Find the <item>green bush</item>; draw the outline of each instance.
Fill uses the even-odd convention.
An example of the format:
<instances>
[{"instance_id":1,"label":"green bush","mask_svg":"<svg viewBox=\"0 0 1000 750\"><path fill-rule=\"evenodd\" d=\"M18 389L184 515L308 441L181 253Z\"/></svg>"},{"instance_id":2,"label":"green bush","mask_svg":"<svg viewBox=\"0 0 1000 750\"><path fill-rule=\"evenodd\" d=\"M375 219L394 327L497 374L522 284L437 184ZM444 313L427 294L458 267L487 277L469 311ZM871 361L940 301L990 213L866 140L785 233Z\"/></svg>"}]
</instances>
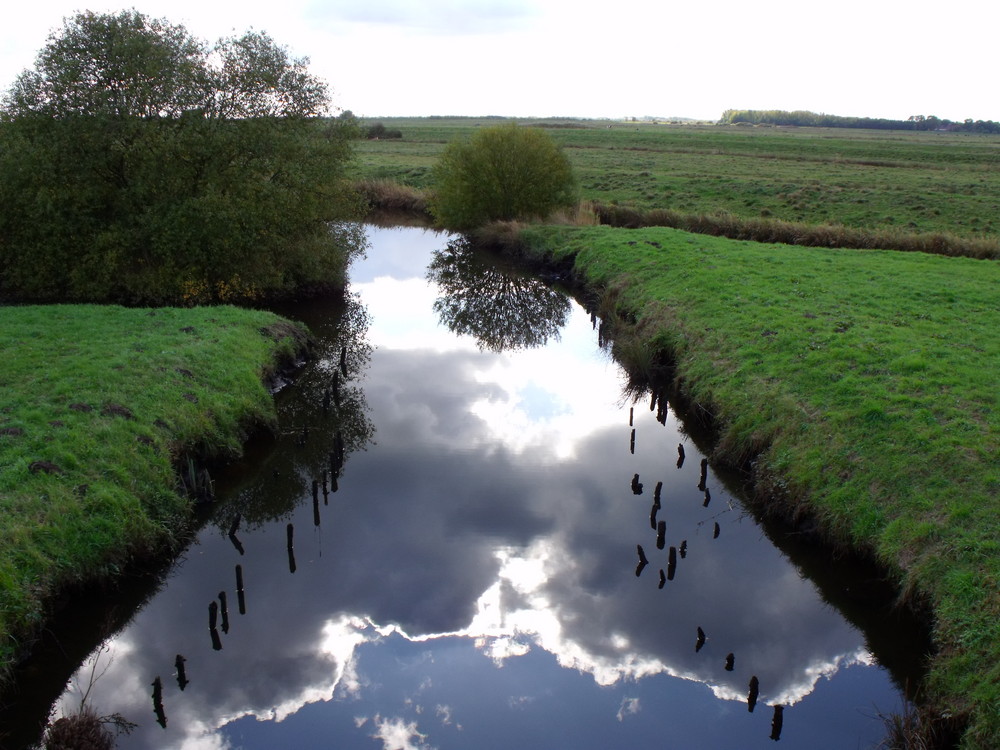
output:
<instances>
[{"instance_id":1,"label":"green bush","mask_svg":"<svg viewBox=\"0 0 1000 750\"><path fill-rule=\"evenodd\" d=\"M356 127L351 121L321 117L329 107L327 85L307 72L304 61L292 59L264 33L252 32L206 47L183 28L129 10L111 16L80 12L53 34L37 57L36 68L21 74L2 102L0 125L0 300L113 301L128 304L197 303L269 297L314 284L340 284L349 256L363 247L363 238L343 221L354 217L358 202L343 177Z\"/></svg>"},{"instance_id":2,"label":"green bush","mask_svg":"<svg viewBox=\"0 0 1000 750\"><path fill-rule=\"evenodd\" d=\"M366 128L364 134L366 139L371 140L402 139L402 131L398 129L389 129L381 122L376 122Z\"/></svg>"},{"instance_id":3,"label":"green bush","mask_svg":"<svg viewBox=\"0 0 1000 750\"><path fill-rule=\"evenodd\" d=\"M456 141L448 144L433 169L434 192L431 201L431 210L437 222L444 227L457 230L471 229L493 221L543 218L557 209L574 205L576 201L576 181L569 161L549 135L539 128L519 126L512 123L484 128L476 132L468 142Z\"/></svg>"}]
</instances>

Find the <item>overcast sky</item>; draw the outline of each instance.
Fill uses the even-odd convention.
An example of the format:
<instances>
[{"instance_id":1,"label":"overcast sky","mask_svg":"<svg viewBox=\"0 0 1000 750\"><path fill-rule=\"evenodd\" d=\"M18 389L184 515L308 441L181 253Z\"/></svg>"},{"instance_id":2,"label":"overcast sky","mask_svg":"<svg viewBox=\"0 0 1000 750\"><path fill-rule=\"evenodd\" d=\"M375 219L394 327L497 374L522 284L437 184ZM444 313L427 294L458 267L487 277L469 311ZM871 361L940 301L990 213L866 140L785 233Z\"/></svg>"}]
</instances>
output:
<instances>
[{"instance_id":1,"label":"overcast sky","mask_svg":"<svg viewBox=\"0 0 1000 750\"><path fill-rule=\"evenodd\" d=\"M337 106L362 116L427 115L570 116L596 118L667 116L717 119L725 109L803 109L832 114L903 119L916 113L961 121L966 118L1000 120L1000 100L995 93L995 30L1000 19L1000 4L973 0L933 3L921 0L844 0L830 5L791 0L686 0L617 0L598 3L591 0L292 0L225 3L200 0L141 0L112 5L99 0L37 0L6 7L0 23L0 85L5 90L44 44L48 34L77 10L116 11L128 7L184 25L195 35L209 41L250 28L266 31L295 55L310 57L313 71L331 83Z\"/></svg>"}]
</instances>

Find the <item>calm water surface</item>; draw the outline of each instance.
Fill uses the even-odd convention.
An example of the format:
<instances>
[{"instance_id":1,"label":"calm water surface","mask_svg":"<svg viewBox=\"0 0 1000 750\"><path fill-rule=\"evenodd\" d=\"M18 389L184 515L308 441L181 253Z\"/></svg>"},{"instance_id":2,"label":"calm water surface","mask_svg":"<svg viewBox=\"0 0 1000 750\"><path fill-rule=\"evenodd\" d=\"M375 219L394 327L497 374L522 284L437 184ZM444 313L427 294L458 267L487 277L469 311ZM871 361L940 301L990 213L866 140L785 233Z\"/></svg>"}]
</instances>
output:
<instances>
[{"instance_id":1,"label":"calm water surface","mask_svg":"<svg viewBox=\"0 0 1000 750\"><path fill-rule=\"evenodd\" d=\"M623 398L623 375L598 342L591 315L545 285L488 268L470 276L468 253L443 235L416 229L370 229L372 248L352 272L353 301L335 310L317 305L295 311L325 338L324 356L279 395L283 435L273 444L257 448L226 488L227 498L153 598L77 672L55 711L78 706L83 691L98 714L118 713L139 726L119 741L122 748L590 748L631 747L708 748L859 748L875 746L884 732L878 714L900 709L901 692L860 633L772 543L711 468L702 480L701 455L671 409ZM749 698L752 677L759 688L752 711Z\"/></svg>"}]
</instances>

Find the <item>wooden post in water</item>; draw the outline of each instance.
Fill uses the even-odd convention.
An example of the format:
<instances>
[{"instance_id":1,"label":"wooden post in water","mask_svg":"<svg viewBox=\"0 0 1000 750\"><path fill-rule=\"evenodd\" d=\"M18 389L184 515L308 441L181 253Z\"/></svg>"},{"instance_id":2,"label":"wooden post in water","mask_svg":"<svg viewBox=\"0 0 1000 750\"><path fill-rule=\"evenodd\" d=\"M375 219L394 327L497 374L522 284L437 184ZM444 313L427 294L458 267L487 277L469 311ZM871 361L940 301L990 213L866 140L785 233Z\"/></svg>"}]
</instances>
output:
<instances>
[{"instance_id":1,"label":"wooden post in water","mask_svg":"<svg viewBox=\"0 0 1000 750\"><path fill-rule=\"evenodd\" d=\"M749 682L748 705L748 712L753 713L759 694L759 682L758 678L755 674Z\"/></svg>"},{"instance_id":2,"label":"wooden post in water","mask_svg":"<svg viewBox=\"0 0 1000 750\"><path fill-rule=\"evenodd\" d=\"M221 626L222 632L228 634L229 630L228 605L227 604L227 595L225 591L221 591L218 596L220 604Z\"/></svg>"},{"instance_id":3,"label":"wooden post in water","mask_svg":"<svg viewBox=\"0 0 1000 750\"><path fill-rule=\"evenodd\" d=\"M246 606L244 588L243 571L241 565L237 564L236 567L236 585L238 601L238 606L240 615L246 615Z\"/></svg>"},{"instance_id":4,"label":"wooden post in water","mask_svg":"<svg viewBox=\"0 0 1000 750\"><path fill-rule=\"evenodd\" d=\"M701 470L700 481L698 487L699 490L703 491L706 489L708 461L706 457L701 460Z\"/></svg>"},{"instance_id":5,"label":"wooden post in water","mask_svg":"<svg viewBox=\"0 0 1000 750\"><path fill-rule=\"evenodd\" d=\"M682 444L678 444L678 454L677 465L676 463L677 468L681 468L683 465L685 457L685 452Z\"/></svg>"},{"instance_id":6,"label":"wooden post in water","mask_svg":"<svg viewBox=\"0 0 1000 750\"><path fill-rule=\"evenodd\" d=\"M161 679L158 675L154 680L152 684L153 689L152 694L153 707L157 722L161 727L165 729L167 724L162 698L162 684Z\"/></svg>"},{"instance_id":7,"label":"wooden post in water","mask_svg":"<svg viewBox=\"0 0 1000 750\"><path fill-rule=\"evenodd\" d=\"M178 685L182 692L189 683L186 674L185 664L186 660L181 654L177 654L175 658L175 667Z\"/></svg>"},{"instance_id":8,"label":"wooden post in water","mask_svg":"<svg viewBox=\"0 0 1000 750\"><path fill-rule=\"evenodd\" d=\"M776 705L773 707L774 713L772 718L770 739L777 741L779 740L783 726L783 705Z\"/></svg>"},{"instance_id":9,"label":"wooden post in water","mask_svg":"<svg viewBox=\"0 0 1000 750\"><path fill-rule=\"evenodd\" d=\"M637 549L639 561L637 565L635 573L638 578L648 563L648 560L641 545L637 545Z\"/></svg>"},{"instance_id":10,"label":"wooden post in water","mask_svg":"<svg viewBox=\"0 0 1000 750\"><path fill-rule=\"evenodd\" d=\"M293 542L294 532L294 528L292 523L288 523L286 529L287 548L289 567L290 573L295 573L296 569L296 564L294 554Z\"/></svg>"}]
</instances>

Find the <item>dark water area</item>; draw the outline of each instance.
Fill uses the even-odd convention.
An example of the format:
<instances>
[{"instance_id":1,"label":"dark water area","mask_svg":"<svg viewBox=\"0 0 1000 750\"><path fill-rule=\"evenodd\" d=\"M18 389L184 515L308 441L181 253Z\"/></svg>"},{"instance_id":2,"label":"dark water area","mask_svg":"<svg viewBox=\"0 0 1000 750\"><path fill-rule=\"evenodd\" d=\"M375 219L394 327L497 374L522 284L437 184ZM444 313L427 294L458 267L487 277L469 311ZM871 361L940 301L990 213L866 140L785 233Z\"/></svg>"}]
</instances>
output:
<instances>
[{"instance_id":1,"label":"dark water area","mask_svg":"<svg viewBox=\"0 0 1000 750\"><path fill-rule=\"evenodd\" d=\"M371 229L369 257L352 268L350 297L288 309L321 337L320 356L278 395L281 435L258 443L218 481L219 497L196 540L164 575L137 582L112 601L98 598L56 629L65 643L27 665L23 688L10 699L0 722L22 721L10 737L28 737L54 700L53 716L78 708L83 697L98 715L118 714L138 726L119 738L119 748L297 748L724 747L863 748L876 746L885 732L880 716L902 709L904 683L919 674L920 643L909 624L887 615L876 575L758 524L739 499L739 482L702 461L697 437L662 400L625 398L623 371L597 343L596 321L571 299L535 280L487 262L448 236L420 229ZM66 677L53 664L82 664L58 696ZM88 655L101 627L116 632Z\"/></svg>"}]
</instances>

